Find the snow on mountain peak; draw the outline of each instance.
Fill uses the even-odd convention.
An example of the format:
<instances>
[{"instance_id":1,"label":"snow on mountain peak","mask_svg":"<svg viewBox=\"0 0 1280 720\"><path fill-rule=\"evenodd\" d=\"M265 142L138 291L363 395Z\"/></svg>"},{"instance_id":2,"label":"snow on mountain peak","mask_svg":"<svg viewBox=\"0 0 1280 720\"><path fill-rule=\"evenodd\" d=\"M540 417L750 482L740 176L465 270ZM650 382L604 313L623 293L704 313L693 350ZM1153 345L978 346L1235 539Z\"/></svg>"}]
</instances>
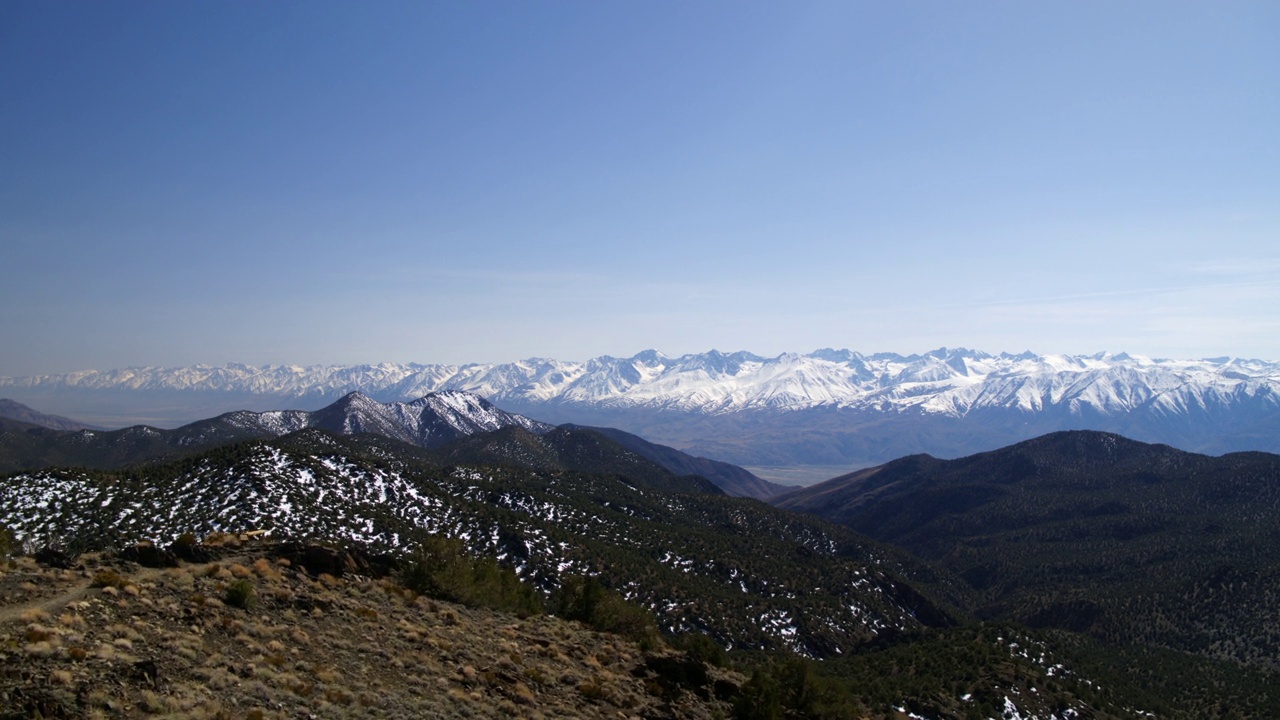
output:
<instances>
[{"instance_id":1,"label":"snow on mountain peak","mask_svg":"<svg viewBox=\"0 0 1280 720\"><path fill-rule=\"evenodd\" d=\"M636 354L630 359L637 362L641 362L647 364L659 364L669 359L666 355L654 349L647 349Z\"/></svg>"},{"instance_id":2,"label":"snow on mountain peak","mask_svg":"<svg viewBox=\"0 0 1280 720\"><path fill-rule=\"evenodd\" d=\"M1074 413L1113 415L1148 406L1169 408L1228 404L1237 393L1280 399L1280 363L1238 359L1166 360L1124 353L1083 355L989 354L964 348L943 348L920 355L876 354L869 356L847 350L821 349L805 355L787 352L767 359L748 352L687 354L674 359L650 349L625 359L602 356L581 363L538 358L503 364L435 365L385 363L357 366L252 366L232 364L225 367L139 368L20 378L0 378L0 386L41 387L52 389L102 389L224 391L301 398L346 396L342 401L373 416L389 412L403 417L409 408L387 410L382 402L417 398L444 413L487 417L498 410L483 401L457 392L473 393L500 405L507 401L526 406L549 403L590 407L631 407L717 414L754 409L781 411L825 407L962 416L977 408L994 407L1036 412L1055 405Z\"/></svg>"}]
</instances>

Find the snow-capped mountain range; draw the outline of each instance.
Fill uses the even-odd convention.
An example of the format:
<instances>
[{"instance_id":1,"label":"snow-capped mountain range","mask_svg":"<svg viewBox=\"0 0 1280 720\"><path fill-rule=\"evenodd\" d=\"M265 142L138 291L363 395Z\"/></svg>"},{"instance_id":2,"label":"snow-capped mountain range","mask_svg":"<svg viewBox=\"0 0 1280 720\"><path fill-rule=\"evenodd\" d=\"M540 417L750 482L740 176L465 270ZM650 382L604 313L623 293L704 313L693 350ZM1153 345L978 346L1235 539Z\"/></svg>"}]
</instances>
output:
<instances>
[{"instance_id":1,"label":"snow-capped mountain range","mask_svg":"<svg viewBox=\"0 0 1280 720\"><path fill-rule=\"evenodd\" d=\"M766 358L746 352L692 354L671 358L651 349L626 359L603 356L583 362L537 359L500 364L445 365L393 364L346 366L242 365L123 369L0 379L0 392L17 398L105 391L178 394L197 402L201 396L228 394L319 404L355 390L381 401L404 401L447 389L478 393L503 408L548 421L613 425L655 441L744 464L842 463L890 459L903 451L954 455L995 447L1055 429L1100 429L1193 450L1280 449L1280 363L1232 358L1173 360L1104 353L1085 355L990 354L973 350L942 348L922 355L872 354L830 349ZM743 418L760 418L763 412L773 428L815 430L815 417L839 417L820 422L823 433L840 435L839 447L818 447L808 458L798 451L742 451ZM917 429L915 444L895 440L907 420L937 436L940 427L977 426L976 443L930 442ZM879 435L867 426L894 426L883 452L876 450ZM691 416L712 430L690 432ZM990 438L984 437L993 428L1005 428ZM57 410L73 415L64 402Z\"/></svg>"},{"instance_id":2,"label":"snow-capped mountain range","mask_svg":"<svg viewBox=\"0 0 1280 720\"><path fill-rule=\"evenodd\" d=\"M243 410L214 419L224 425L251 431L256 436L278 436L308 428L320 428L343 434L371 433L424 447L432 447L457 438L514 426L538 433L550 432L554 426L500 410L479 396L462 391L444 390L407 402L379 403L354 390L333 404L315 412L291 410L256 413Z\"/></svg>"},{"instance_id":3,"label":"snow-capped mountain range","mask_svg":"<svg viewBox=\"0 0 1280 720\"><path fill-rule=\"evenodd\" d=\"M761 409L794 410L821 407L923 412L959 417L979 408L1013 408L1034 412L1053 406L1110 415L1153 405L1171 413L1243 396L1274 396L1280 388L1280 363L1241 359L1167 360L1124 354L1067 355L991 354L959 348L941 348L923 355L863 354L847 350L821 350L805 355L787 353L769 359L746 352L727 354L716 351L670 358L650 349L627 359L604 356L581 362L537 358L501 364L437 365L387 363L349 366L245 365L133 368L26 377L0 377L0 388L215 392L228 392L300 398L333 398L356 390L382 401L410 400L441 390L465 390L497 402L552 403L601 407L637 407L715 414Z\"/></svg>"}]
</instances>

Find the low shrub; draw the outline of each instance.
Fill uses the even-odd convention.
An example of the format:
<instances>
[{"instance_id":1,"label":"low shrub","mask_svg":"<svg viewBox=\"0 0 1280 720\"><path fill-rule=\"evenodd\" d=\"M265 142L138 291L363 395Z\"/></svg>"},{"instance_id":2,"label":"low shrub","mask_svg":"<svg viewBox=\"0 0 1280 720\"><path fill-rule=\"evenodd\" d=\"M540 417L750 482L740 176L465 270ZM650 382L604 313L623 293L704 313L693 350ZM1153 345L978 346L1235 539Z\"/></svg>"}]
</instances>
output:
<instances>
[{"instance_id":1,"label":"low shrub","mask_svg":"<svg viewBox=\"0 0 1280 720\"><path fill-rule=\"evenodd\" d=\"M224 601L226 605L247 610L255 604L256 599L254 586L252 582L246 579L238 579L228 584L224 596Z\"/></svg>"},{"instance_id":2,"label":"low shrub","mask_svg":"<svg viewBox=\"0 0 1280 720\"><path fill-rule=\"evenodd\" d=\"M619 594L603 586L597 578L573 575L563 578L561 588L552 596L552 613L566 619L580 621L597 630L625 636L641 643L644 650L657 645L659 636L656 624L646 609L625 599Z\"/></svg>"},{"instance_id":3,"label":"low shrub","mask_svg":"<svg viewBox=\"0 0 1280 720\"><path fill-rule=\"evenodd\" d=\"M91 587L100 588L113 587L119 589L124 588L128 583L127 579L114 570L107 569L96 572L91 582Z\"/></svg>"},{"instance_id":4,"label":"low shrub","mask_svg":"<svg viewBox=\"0 0 1280 720\"><path fill-rule=\"evenodd\" d=\"M509 612L525 617L543 612L541 600L534 588L526 584L511 570L500 565L493 558L476 558L467 554L461 542L433 536L419 545L402 566L399 580L406 588L428 597Z\"/></svg>"},{"instance_id":5,"label":"low shrub","mask_svg":"<svg viewBox=\"0 0 1280 720\"><path fill-rule=\"evenodd\" d=\"M17 540L15 535L11 529L5 526L0 526L0 560L5 560L19 549L20 545Z\"/></svg>"},{"instance_id":6,"label":"low shrub","mask_svg":"<svg viewBox=\"0 0 1280 720\"><path fill-rule=\"evenodd\" d=\"M684 651L690 658L713 666L724 667L727 661L727 657L723 648L707 635L699 632L685 632L671 638L671 642L676 648Z\"/></svg>"},{"instance_id":7,"label":"low shrub","mask_svg":"<svg viewBox=\"0 0 1280 720\"><path fill-rule=\"evenodd\" d=\"M782 692L777 679L766 671L757 668L743 687L733 706L733 716L738 720L779 720L783 717L782 700Z\"/></svg>"}]
</instances>

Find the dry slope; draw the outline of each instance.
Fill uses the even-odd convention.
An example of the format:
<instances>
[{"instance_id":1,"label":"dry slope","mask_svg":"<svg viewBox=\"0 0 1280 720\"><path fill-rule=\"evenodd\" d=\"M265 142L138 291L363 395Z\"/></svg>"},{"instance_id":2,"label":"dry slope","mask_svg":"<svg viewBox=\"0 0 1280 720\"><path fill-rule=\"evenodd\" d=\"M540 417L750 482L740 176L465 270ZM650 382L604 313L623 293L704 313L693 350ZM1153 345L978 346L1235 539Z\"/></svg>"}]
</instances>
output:
<instances>
[{"instance_id":1,"label":"dry slope","mask_svg":"<svg viewBox=\"0 0 1280 720\"><path fill-rule=\"evenodd\" d=\"M85 555L63 570L23 557L0 566L0 718L41 717L345 718L707 718L727 716L742 677L690 662L670 651L643 652L632 642L548 616L520 617L420 598L389 580L351 574L313 574L272 544L232 539L214 561L153 570L106 555Z\"/></svg>"}]
</instances>

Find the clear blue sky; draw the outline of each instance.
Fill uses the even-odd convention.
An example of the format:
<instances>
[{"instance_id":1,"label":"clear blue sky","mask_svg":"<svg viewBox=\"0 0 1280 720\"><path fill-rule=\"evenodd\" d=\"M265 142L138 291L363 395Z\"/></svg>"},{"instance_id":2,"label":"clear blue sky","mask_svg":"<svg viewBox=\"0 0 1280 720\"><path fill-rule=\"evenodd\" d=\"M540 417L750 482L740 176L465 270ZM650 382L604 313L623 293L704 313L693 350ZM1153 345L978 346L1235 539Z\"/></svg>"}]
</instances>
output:
<instances>
[{"instance_id":1,"label":"clear blue sky","mask_svg":"<svg viewBox=\"0 0 1280 720\"><path fill-rule=\"evenodd\" d=\"M1172 357L1232 355L1280 359L1280 3L1267 2L425 2L0 2L0 375L195 363L495 362L533 356L576 359L656 348L668 353L746 349L765 355L830 346L917 353L941 345L1046 352L1122 351Z\"/></svg>"}]
</instances>

